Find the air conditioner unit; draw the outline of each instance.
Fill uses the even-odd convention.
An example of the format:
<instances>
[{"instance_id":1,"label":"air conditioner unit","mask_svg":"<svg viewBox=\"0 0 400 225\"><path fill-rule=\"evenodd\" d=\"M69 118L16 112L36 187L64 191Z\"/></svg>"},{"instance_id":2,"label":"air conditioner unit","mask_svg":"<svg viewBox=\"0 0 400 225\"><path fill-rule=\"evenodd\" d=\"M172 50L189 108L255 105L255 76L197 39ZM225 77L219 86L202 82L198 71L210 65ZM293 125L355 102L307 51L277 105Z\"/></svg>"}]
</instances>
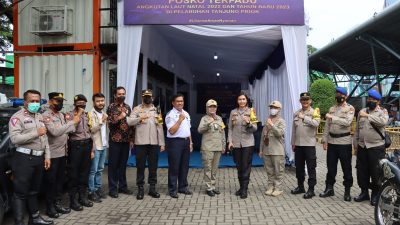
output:
<instances>
[{"instance_id":1,"label":"air conditioner unit","mask_svg":"<svg viewBox=\"0 0 400 225\"><path fill-rule=\"evenodd\" d=\"M73 17L72 13L73 13L72 9L65 5L63 6L31 6L30 17L31 26L30 32L39 36L72 35L72 25Z\"/></svg>"}]
</instances>

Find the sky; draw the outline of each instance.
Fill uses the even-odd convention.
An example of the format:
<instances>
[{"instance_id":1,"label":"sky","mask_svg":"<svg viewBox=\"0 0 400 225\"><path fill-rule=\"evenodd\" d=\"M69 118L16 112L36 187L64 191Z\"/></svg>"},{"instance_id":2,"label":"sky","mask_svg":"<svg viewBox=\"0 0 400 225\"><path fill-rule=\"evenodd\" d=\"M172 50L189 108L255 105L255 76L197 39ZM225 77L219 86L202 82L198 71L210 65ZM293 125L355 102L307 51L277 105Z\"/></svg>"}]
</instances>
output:
<instances>
[{"instance_id":1,"label":"sky","mask_svg":"<svg viewBox=\"0 0 400 225\"><path fill-rule=\"evenodd\" d=\"M319 49L330 43L332 39L336 39L371 18L372 18L375 12L381 12L384 4L384 0L304 0L306 13L308 13L310 30L309 35L307 39L307 43Z\"/></svg>"}]
</instances>

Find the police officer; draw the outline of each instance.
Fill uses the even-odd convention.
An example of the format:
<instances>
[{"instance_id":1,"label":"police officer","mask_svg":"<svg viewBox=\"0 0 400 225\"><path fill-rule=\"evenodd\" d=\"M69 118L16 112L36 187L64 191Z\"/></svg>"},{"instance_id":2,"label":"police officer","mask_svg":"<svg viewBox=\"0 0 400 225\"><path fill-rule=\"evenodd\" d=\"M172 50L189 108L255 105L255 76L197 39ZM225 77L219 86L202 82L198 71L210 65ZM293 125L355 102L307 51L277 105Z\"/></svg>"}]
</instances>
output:
<instances>
[{"instance_id":1,"label":"police officer","mask_svg":"<svg viewBox=\"0 0 400 225\"><path fill-rule=\"evenodd\" d=\"M87 112L84 111L86 107L87 100L85 96L81 94L79 94L74 97L74 109L66 114L66 119L69 121L78 116L80 120L76 127L76 131L70 134L68 144L68 170L69 180L68 185L70 200L70 208L76 211L84 210L82 206L89 207L93 207L93 202L88 200L87 192L89 172L91 163L91 159L93 156L94 150L89 125L90 121ZM78 192L79 196L79 200L77 202L76 196Z\"/></svg>"},{"instance_id":2,"label":"police officer","mask_svg":"<svg viewBox=\"0 0 400 225\"><path fill-rule=\"evenodd\" d=\"M144 181L146 162L148 162L149 173L148 182L150 186L148 194L154 198L159 198L160 194L156 190L157 177L158 159L158 154L159 148L161 152L165 150L165 145L161 114L153 104L152 90L142 90L142 103L133 109L130 117L127 117L127 123L131 126L135 126L135 144L136 154L137 176L136 182L138 187L137 199L140 200L144 198Z\"/></svg>"},{"instance_id":3,"label":"police officer","mask_svg":"<svg viewBox=\"0 0 400 225\"><path fill-rule=\"evenodd\" d=\"M319 109L314 109L310 106L312 102L310 93L306 92L300 94L300 101L302 108L295 112L293 121L291 142L293 151L295 155L296 176L298 184L296 188L291 191L292 194L299 194L304 193L303 198L309 199L315 196L314 189L317 182L316 179L316 138L317 128L320 122L320 114ZM307 165L308 177L308 190L305 194L304 182L305 180L305 164Z\"/></svg>"},{"instance_id":4,"label":"police officer","mask_svg":"<svg viewBox=\"0 0 400 225\"><path fill-rule=\"evenodd\" d=\"M33 90L27 90L24 94L24 107L12 116L9 123L9 130L11 142L17 147L12 159L13 183L14 192L13 211L16 225L23 225L24 209L27 203L29 214L29 224L39 225L53 224L53 221L43 219L39 213L37 198L41 186L43 169L48 170L51 164L51 156L47 136L47 132L42 115L37 113L40 108L40 103L41 95L39 91Z\"/></svg>"},{"instance_id":5,"label":"police officer","mask_svg":"<svg viewBox=\"0 0 400 225\"><path fill-rule=\"evenodd\" d=\"M66 171L66 148L68 137L68 133L75 132L75 125L79 123L79 117L74 117L72 121L66 122L64 114L60 112L63 109L64 93L52 92L48 94L50 108L42 114L44 118L45 123L48 133L47 132L51 155L51 168L45 172L46 189L46 193L47 215L52 218L59 218L59 213L66 214L70 212L70 208L64 208L61 204L61 199Z\"/></svg>"},{"instance_id":6,"label":"police officer","mask_svg":"<svg viewBox=\"0 0 400 225\"><path fill-rule=\"evenodd\" d=\"M193 150L193 146L190 129L191 128L190 119L190 115L183 109L184 103L184 96L181 94L175 94L172 98L173 109L168 112L166 116L167 136L166 148L168 153L168 162L169 166L168 173L168 188L170 197L174 198L178 198L177 192L186 195L192 195L192 192L188 188L188 183L187 178L189 170L189 160L190 154Z\"/></svg>"},{"instance_id":7,"label":"police officer","mask_svg":"<svg viewBox=\"0 0 400 225\"><path fill-rule=\"evenodd\" d=\"M202 136L201 149L202 157L204 168L204 179L206 187L206 194L212 197L221 193L215 188L216 180L216 176L221 154L225 152L226 142L225 134L224 130L225 126L220 116L216 115L217 109L217 101L211 99L206 102L206 113L208 114L203 116L198 127L198 131Z\"/></svg>"},{"instance_id":8,"label":"police officer","mask_svg":"<svg viewBox=\"0 0 400 225\"><path fill-rule=\"evenodd\" d=\"M326 188L324 192L320 194L320 197L328 197L334 195L334 189L335 179L337 172L337 165L339 159L340 161L344 176L344 180L343 185L345 186L344 201L351 201L350 191L353 181L351 164L352 154L352 139L350 134L351 128L351 124L353 120L355 111L353 106L347 103L346 104L347 90L342 87L336 87L336 100L337 104L329 109L329 113L326 114L326 123L324 128L323 139L322 141L324 150L327 150L327 160L328 172L326 178Z\"/></svg>"},{"instance_id":9,"label":"police officer","mask_svg":"<svg viewBox=\"0 0 400 225\"><path fill-rule=\"evenodd\" d=\"M255 142L253 133L257 130L257 123L250 121L251 110L248 106L249 102L248 96L242 91L236 98L237 104L237 108L232 110L230 114L228 126L228 149L233 150L233 155L236 165L238 172L238 176L240 188L234 195L239 196L243 199L247 199L247 193L250 177L252 157L254 149Z\"/></svg>"},{"instance_id":10,"label":"police officer","mask_svg":"<svg viewBox=\"0 0 400 225\"><path fill-rule=\"evenodd\" d=\"M377 201L379 185L378 168L379 160L385 157L385 141L384 137L385 133L385 126L388 121L388 111L384 108L380 107L380 101L382 97L376 90L369 90L368 92L367 107L359 112L356 130L354 137L354 148L357 149L357 159L356 163L358 184L361 190L360 195L353 199L358 202L369 200L368 188L372 188L371 199L371 205L375 205ZM370 185L370 177L372 181Z\"/></svg>"},{"instance_id":11,"label":"police officer","mask_svg":"<svg viewBox=\"0 0 400 225\"><path fill-rule=\"evenodd\" d=\"M264 159L264 167L266 168L268 176L268 184L267 189L265 193L266 195L277 196L283 194L282 184L282 180L285 170L285 157L284 142L285 144L284 136L286 124L285 120L280 116L282 106L279 101L272 101L269 106L270 115L265 124L262 133L260 144L260 151L259 153L260 157Z\"/></svg>"}]
</instances>

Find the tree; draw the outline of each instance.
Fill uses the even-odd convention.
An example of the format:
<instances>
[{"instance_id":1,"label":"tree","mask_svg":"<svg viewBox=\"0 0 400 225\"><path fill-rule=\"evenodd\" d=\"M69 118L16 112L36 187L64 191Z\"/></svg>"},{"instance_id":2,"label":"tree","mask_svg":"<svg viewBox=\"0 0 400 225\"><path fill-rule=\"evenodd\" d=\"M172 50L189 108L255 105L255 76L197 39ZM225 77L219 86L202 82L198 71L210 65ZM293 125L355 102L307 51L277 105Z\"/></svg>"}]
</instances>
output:
<instances>
[{"instance_id":1,"label":"tree","mask_svg":"<svg viewBox=\"0 0 400 225\"><path fill-rule=\"evenodd\" d=\"M320 110L321 115L325 116L325 114L329 112L329 108L333 105L335 104L335 87L334 83L330 80L326 79L319 79L321 80L317 80L311 85L310 92L313 102L313 107L315 108L319 108Z\"/></svg>"},{"instance_id":2,"label":"tree","mask_svg":"<svg viewBox=\"0 0 400 225\"><path fill-rule=\"evenodd\" d=\"M13 41L12 26L13 18L12 0L0 0L0 47L0 51L4 51L11 47L11 45Z\"/></svg>"}]
</instances>

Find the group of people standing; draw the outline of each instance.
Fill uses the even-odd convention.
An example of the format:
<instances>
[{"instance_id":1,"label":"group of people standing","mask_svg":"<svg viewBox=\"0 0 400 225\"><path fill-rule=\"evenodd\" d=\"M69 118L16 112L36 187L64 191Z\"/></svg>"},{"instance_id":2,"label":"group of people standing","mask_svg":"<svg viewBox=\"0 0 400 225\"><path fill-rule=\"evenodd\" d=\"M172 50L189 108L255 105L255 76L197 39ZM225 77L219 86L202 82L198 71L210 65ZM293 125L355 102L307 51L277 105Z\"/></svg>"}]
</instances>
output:
<instances>
[{"instance_id":1,"label":"group of people standing","mask_svg":"<svg viewBox=\"0 0 400 225\"><path fill-rule=\"evenodd\" d=\"M24 107L10 118L10 139L17 147L12 159L13 182L15 197L13 208L15 224L22 225L26 205L29 212L29 224L53 224L53 221L42 218L39 213L37 199L44 173L47 215L52 218L56 218L73 210L80 211L85 207L92 207L94 202L101 202L107 196L102 188L102 174L108 150L108 195L113 198L118 198L120 193L131 195L133 191L128 188L126 176L126 165L130 150L134 145L136 153L137 176L136 181L137 188L136 199L144 199L145 171L147 161L149 172L148 181L149 187L148 195L154 198L161 197L156 188L157 181L158 151L168 151L168 195L173 198L179 198L178 194L191 195L187 178L189 170L189 158L193 148L191 132L191 119L189 113L184 110L184 96L180 94L174 95L171 102L173 107L164 118L167 131L166 139L164 135L162 113L154 106L152 90L142 90L142 103L132 109L125 102L126 89L118 86L114 92L114 102L105 110L105 96L99 92L92 96L93 109L85 112L87 100L82 94L74 96L74 109L66 113L61 113L65 99L63 93L53 92L49 94L49 109L43 113L39 114L41 94L35 90L29 90L24 93ZM340 160L344 175L345 201L351 201L350 191L353 181L351 170L352 144L357 151L357 175L361 193L354 201L370 200L368 189L372 189L371 204L375 204L378 190L378 178L377 167L379 159L384 157L384 142L378 132L383 132L388 118L388 112L379 106L381 95L374 90L369 91L368 108L360 110L354 140L349 135L355 111L353 107L346 102L347 94L346 89L338 87L336 91L336 105L332 107L326 115L326 122L323 136L323 147L327 152L328 172L326 178L326 189L319 197L333 196L338 161ZM250 179L252 157L255 147L255 142L253 133L257 131L257 121L251 118L252 113L248 105L250 100L245 93L241 93L236 97L237 107L231 111L228 123L228 138L225 137L225 125L221 117L217 115L218 103L212 99L206 101L206 114L202 117L197 130L202 135L201 150L204 169L204 182L206 189L206 194L212 197L221 193L216 186L217 171L221 155L227 149L232 152L237 171L240 188L234 193L242 199L247 198ZM297 187L290 192L296 194L304 193L304 199L315 197L314 188L316 184L316 131L321 119L319 110L311 107L312 101L309 92L300 93L301 109L295 112L292 127L291 145L295 155ZM277 196L283 194L282 179L284 174L285 154L284 150L286 122L281 116L282 104L276 100L268 104L269 116L262 131L259 156L263 158L268 177L266 195ZM69 207L63 206L61 200L66 176L69 198ZM305 165L308 172L308 190L305 192Z\"/></svg>"}]
</instances>

